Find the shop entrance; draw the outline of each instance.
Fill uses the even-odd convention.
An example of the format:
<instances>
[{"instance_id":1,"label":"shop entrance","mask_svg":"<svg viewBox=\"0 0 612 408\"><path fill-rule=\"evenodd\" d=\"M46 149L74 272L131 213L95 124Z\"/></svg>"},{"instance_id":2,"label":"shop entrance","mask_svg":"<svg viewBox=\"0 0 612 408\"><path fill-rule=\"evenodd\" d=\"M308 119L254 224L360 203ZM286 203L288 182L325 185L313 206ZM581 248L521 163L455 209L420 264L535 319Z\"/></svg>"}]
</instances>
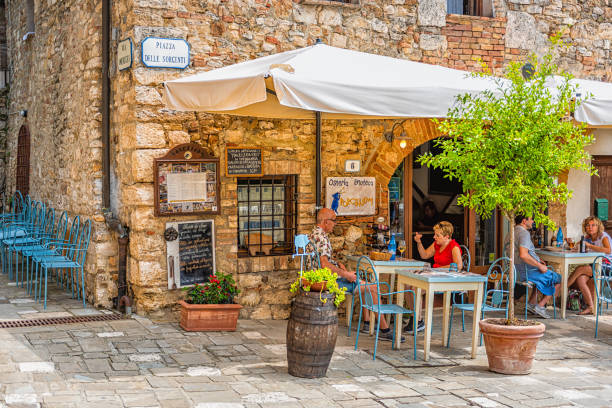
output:
<instances>
[{"instance_id":1,"label":"shop entrance","mask_svg":"<svg viewBox=\"0 0 612 408\"><path fill-rule=\"evenodd\" d=\"M436 148L433 140L416 147L396 169L389 183L389 215L391 232L396 234L396 240L405 240L407 249L405 257L420 259L413 237L415 232L423 234L422 242L426 248L433 243L433 225L441 221L449 221L454 227L453 237L459 244L468 246L471 256L471 270L478 272L486 272L487 266L502 254L501 224L501 216L495 211L488 219L483 219L470 210L457 204L457 199L462 190L461 183L445 178L442 171L422 166L415 160L422 154L429 151L436 155Z\"/></svg>"}]
</instances>

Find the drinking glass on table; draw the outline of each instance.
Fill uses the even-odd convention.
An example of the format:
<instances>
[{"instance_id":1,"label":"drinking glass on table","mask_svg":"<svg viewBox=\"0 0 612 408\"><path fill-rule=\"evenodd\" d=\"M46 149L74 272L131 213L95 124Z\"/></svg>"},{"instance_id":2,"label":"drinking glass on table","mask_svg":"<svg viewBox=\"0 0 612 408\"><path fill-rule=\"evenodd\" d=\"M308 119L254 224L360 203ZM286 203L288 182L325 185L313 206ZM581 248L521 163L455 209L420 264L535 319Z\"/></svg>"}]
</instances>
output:
<instances>
[{"instance_id":1,"label":"drinking glass on table","mask_svg":"<svg viewBox=\"0 0 612 408\"><path fill-rule=\"evenodd\" d=\"M403 255L406 249L406 243L404 239L398 241L398 249L400 253L400 257L403 258Z\"/></svg>"},{"instance_id":2,"label":"drinking glass on table","mask_svg":"<svg viewBox=\"0 0 612 408\"><path fill-rule=\"evenodd\" d=\"M568 237L569 238L566 238L567 245L569 250L573 250L575 246L575 243L573 239Z\"/></svg>"}]
</instances>

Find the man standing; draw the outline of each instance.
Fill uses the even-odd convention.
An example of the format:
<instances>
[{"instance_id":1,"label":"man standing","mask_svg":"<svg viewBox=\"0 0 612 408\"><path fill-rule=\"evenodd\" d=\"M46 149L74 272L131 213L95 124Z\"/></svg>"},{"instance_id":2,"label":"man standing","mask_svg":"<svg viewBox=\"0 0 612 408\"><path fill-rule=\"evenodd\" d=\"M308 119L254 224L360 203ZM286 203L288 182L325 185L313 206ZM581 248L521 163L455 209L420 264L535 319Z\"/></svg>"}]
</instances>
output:
<instances>
[{"instance_id":1,"label":"man standing","mask_svg":"<svg viewBox=\"0 0 612 408\"><path fill-rule=\"evenodd\" d=\"M322 268L328 268L334 273L338 275L337 282L339 287L344 287L347 293L353 293L354 296L357 288L357 281L356 272L348 270L343 264L333 259L333 250L328 235L333 229L336 223L336 214L332 209L324 208L319 211L317 218L317 223L309 237L310 242L309 246L314 244L314 249L318 252ZM393 336L384 317L381 317L379 339L392 340ZM372 295L375 304L377 300L376 288L373 284L365 287ZM369 313L365 313L363 331L369 332Z\"/></svg>"},{"instance_id":2,"label":"man standing","mask_svg":"<svg viewBox=\"0 0 612 408\"><path fill-rule=\"evenodd\" d=\"M521 215L515 216L515 225L514 229L515 237L514 259L519 281L528 281L535 285L535 288L544 295L540 301L536 305L537 299L537 294L535 289L528 301L527 310L546 319L550 318L546 310L546 305L548 301L560 287L561 276L553 271L548 269L547 265L542 262L536 253L529 231L533 225L533 218Z\"/></svg>"}]
</instances>

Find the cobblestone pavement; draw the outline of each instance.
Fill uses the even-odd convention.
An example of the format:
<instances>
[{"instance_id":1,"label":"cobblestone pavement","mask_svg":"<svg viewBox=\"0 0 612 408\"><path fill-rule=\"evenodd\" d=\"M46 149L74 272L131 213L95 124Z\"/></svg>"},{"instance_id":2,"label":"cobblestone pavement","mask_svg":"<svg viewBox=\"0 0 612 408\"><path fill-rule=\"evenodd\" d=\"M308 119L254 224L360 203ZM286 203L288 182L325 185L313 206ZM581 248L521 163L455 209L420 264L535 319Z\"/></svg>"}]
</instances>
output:
<instances>
[{"instance_id":1,"label":"cobblestone pavement","mask_svg":"<svg viewBox=\"0 0 612 408\"><path fill-rule=\"evenodd\" d=\"M539 345L532 374L525 376L503 376L488 371L483 347L479 347L478 358L469 360L469 333L461 332L459 319L455 319L451 348L441 347L440 327L434 326L431 362L413 361L410 341L405 342L401 351L391 350L390 342L380 342L376 361L372 361L373 340L367 335L360 336L359 351L354 350L354 337L346 337L346 326L341 326L334 356L326 377L319 379L300 379L288 375L285 344L286 321L240 320L238 331L233 333L193 333L182 331L175 322L158 322L136 316L132 319L24 328L0 329L0 407L188 407L211 408L290 407L437 407L464 406L493 407L612 407L612 313L608 311L600 323L599 340L593 338L594 319L572 315L566 320L546 320L547 330ZM38 305L14 300L26 298L22 290L13 287L10 292L14 314L24 317L20 310ZM73 307L75 301L59 296L50 303L53 313L65 313ZM0 301L8 301L2 288ZM442 317L437 313L434 318L438 324Z\"/></svg>"}]
</instances>

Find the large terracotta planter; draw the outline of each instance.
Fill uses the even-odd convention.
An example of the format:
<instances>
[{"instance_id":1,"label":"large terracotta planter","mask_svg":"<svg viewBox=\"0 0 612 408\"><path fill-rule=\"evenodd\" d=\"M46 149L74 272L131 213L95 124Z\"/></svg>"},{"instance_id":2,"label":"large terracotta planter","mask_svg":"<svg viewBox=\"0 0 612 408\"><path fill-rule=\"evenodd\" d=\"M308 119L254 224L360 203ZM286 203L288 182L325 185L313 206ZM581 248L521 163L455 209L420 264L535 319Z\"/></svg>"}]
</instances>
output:
<instances>
[{"instance_id":1,"label":"large terracotta planter","mask_svg":"<svg viewBox=\"0 0 612 408\"><path fill-rule=\"evenodd\" d=\"M181 306L180 321L180 327L187 331L235 331L239 312L242 306L237 304L190 304L182 300L178 302Z\"/></svg>"},{"instance_id":2,"label":"large terracotta planter","mask_svg":"<svg viewBox=\"0 0 612 408\"><path fill-rule=\"evenodd\" d=\"M545 331L545 325L539 322L535 325L525 326L507 326L494 323L499 319L486 319L479 322L480 329L483 335L489 364L489 370L504 374L527 374L530 372L538 341Z\"/></svg>"}]
</instances>

